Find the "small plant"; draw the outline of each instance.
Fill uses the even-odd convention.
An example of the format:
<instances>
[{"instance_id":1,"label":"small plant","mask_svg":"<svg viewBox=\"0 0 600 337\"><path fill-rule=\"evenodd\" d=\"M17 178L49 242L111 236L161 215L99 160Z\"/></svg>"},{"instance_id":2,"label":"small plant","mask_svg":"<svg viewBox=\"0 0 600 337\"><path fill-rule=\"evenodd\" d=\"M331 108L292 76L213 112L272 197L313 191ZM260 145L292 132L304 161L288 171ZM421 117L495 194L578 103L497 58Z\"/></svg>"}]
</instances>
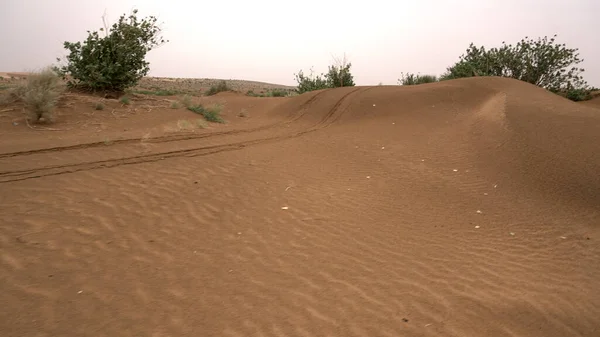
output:
<instances>
[{"instance_id":1,"label":"small plant","mask_svg":"<svg viewBox=\"0 0 600 337\"><path fill-rule=\"evenodd\" d=\"M26 84L18 87L13 93L17 100L22 100L25 104L29 113L29 121L36 122L42 120L46 122L54 122L54 116L53 111L63 89L60 78L51 68L47 68L37 73L34 73L28 76Z\"/></svg>"},{"instance_id":2,"label":"small plant","mask_svg":"<svg viewBox=\"0 0 600 337\"><path fill-rule=\"evenodd\" d=\"M123 96L120 100L120 102L124 105L128 105L130 104L130 100L129 97L125 96Z\"/></svg>"},{"instance_id":3,"label":"small plant","mask_svg":"<svg viewBox=\"0 0 600 337\"><path fill-rule=\"evenodd\" d=\"M247 117L247 113L246 109L242 109L238 114L238 117L245 118L243 117Z\"/></svg>"},{"instance_id":4,"label":"small plant","mask_svg":"<svg viewBox=\"0 0 600 337\"><path fill-rule=\"evenodd\" d=\"M105 107L103 103L99 102L96 102L94 106L95 110L104 110Z\"/></svg>"},{"instance_id":5,"label":"small plant","mask_svg":"<svg viewBox=\"0 0 600 337\"><path fill-rule=\"evenodd\" d=\"M203 116L206 121L218 123L222 123L226 122L220 117L221 110L221 106L215 104L208 108L205 108L201 105L197 105L188 107L188 110L194 112Z\"/></svg>"},{"instance_id":6,"label":"small plant","mask_svg":"<svg viewBox=\"0 0 600 337\"><path fill-rule=\"evenodd\" d=\"M173 109L179 109L181 107L179 102L175 101L172 101L170 105L170 108Z\"/></svg>"},{"instance_id":7,"label":"small plant","mask_svg":"<svg viewBox=\"0 0 600 337\"><path fill-rule=\"evenodd\" d=\"M206 92L206 96L211 96L221 92L231 91L231 88L229 88L226 81L222 80L223 81L219 81L219 83L210 87L208 91Z\"/></svg>"}]
</instances>

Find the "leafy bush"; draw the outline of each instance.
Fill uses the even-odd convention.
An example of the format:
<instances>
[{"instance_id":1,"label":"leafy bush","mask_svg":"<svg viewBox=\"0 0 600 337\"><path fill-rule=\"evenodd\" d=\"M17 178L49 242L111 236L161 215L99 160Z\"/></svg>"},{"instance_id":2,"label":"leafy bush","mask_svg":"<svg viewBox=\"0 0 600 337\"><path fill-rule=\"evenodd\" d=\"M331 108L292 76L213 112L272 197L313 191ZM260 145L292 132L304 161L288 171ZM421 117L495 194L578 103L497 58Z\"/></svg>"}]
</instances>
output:
<instances>
[{"instance_id":1,"label":"leafy bush","mask_svg":"<svg viewBox=\"0 0 600 337\"><path fill-rule=\"evenodd\" d=\"M188 109L189 110L198 114L202 115L206 120L210 122L222 123L226 122L221 118L220 114L221 112L221 107L217 104L213 105L209 108L205 108L201 105L189 106Z\"/></svg>"},{"instance_id":2,"label":"leafy bush","mask_svg":"<svg viewBox=\"0 0 600 337\"><path fill-rule=\"evenodd\" d=\"M350 71L351 63L346 63L345 60L343 62L339 62L335 65L329 66L327 74L323 74L314 76L314 75L311 69L311 76L305 76L302 70L295 74L295 79L298 84L296 91L300 94L311 91L337 87L356 86L353 80L353 76Z\"/></svg>"},{"instance_id":3,"label":"leafy bush","mask_svg":"<svg viewBox=\"0 0 600 337\"><path fill-rule=\"evenodd\" d=\"M106 37L101 37L98 32L88 32L88 38L83 42L64 42L64 48L68 50L69 54L66 58L67 64L56 68L63 77L68 80L68 86L95 91L112 91L121 92L139 82L149 71L149 63L144 60L147 52L167 42L160 36L161 30L156 23L157 19L152 16L138 20L136 9L127 17L123 14L111 29L99 29L106 32Z\"/></svg>"},{"instance_id":4,"label":"leafy bush","mask_svg":"<svg viewBox=\"0 0 600 337\"><path fill-rule=\"evenodd\" d=\"M438 80L436 76L434 75L421 75L417 74L409 73L406 74L402 73L402 77L398 80L399 84L404 85L416 85L420 84L437 82Z\"/></svg>"},{"instance_id":5,"label":"leafy bush","mask_svg":"<svg viewBox=\"0 0 600 337\"><path fill-rule=\"evenodd\" d=\"M565 97L573 101L582 101L589 100L593 98L591 89L579 88L580 89L575 89L567 90L564 94Z\"/></svg>"},{"instance_id":6,"label":"leafy bush","mask_svg":"<svg viewBox=\"0 0 600 337\"><path fill-rule=\"evenodd\" d=\"M298 85L296 91L300 94L311 91L325 89L330 87L328 82L323 76L323 74L314 76L312 69L310 76L305 76L301 69L295 76L295 80L297 81Z\"/></svg>"},{"instance_id":7,"label":"leafy bush","mask_svg":"<svg viewBox=\"0 0 600 337\"><path fill-rule=\"evenodd\" d=\"M39 72L28 75L26 84L18 87L13 93L17 98L24 102L29 114L28 119L33 122L37 122L42 120L46 122L54 122L54 116L53 112L60 95L63 91L63 86L60 77L51 68L47 68Z\"/></svg>"},{"instance_id":8,"label":"leafy bush","mask_svg":"<svg viewBox=\"0 0 600 337\"><path fill-rule=\"evenodd\" d=\"M229 87L228 86L226 81L222 80L221 82L220 80L218 84L212 85L206 93L206 96L211 96L216 94L220 92L225 92L233 90Z\"/></svg>"},{"instance_id":9,"label":"leafy bush","mask_svg":"<svg viewBox=\"0 0 600 337\"><path fill-rule=\"evenodd\" d=\"M503 43L501 47L487 50L483 47L478 47L471 43L465 54L461 55L459 61L451 67L447 68L447 72L439 80L476 76L499 76L513 78L539 86L555 93L564 92L572 92L571 97L585 97L581 93L589 92L589 88L581 75L585 70L576 66L584 60L579 58L578 49L567 48L565 44L556 43L556 34L553 38L543 37L536 40L526 37L515 45Z\"/></svg>"}]
</instances>

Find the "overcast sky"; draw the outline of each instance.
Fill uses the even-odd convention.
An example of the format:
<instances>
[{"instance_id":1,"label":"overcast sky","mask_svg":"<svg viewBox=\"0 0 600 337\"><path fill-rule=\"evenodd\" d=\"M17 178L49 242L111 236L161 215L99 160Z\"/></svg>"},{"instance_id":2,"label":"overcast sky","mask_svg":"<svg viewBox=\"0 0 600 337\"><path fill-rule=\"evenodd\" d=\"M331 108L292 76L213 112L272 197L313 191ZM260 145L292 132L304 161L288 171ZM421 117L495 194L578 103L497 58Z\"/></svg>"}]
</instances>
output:
<instances>
[{"instance_id":1,"label":"overcast sky","mask_svg":"<svg viewBox=\"0 0 600 337\"><path fill-rule=\"evenodd\" d=\"M101 17L105 11L111 25L121 15L137 8L141 16L156 15L163 24L164 34L171 42L149 53L148 59L151 63L150 76L242 79L294 85L294 72L303 69L307 72L312 66L317 73L325 72L333 57L346 54L352 64L352 72L358 85L396 84L402 72L440 74L462 54L471 42L488 47L498 46L502 41L517 42L525 36L536 37L558 34L558 41L580 49L586 80L592 85L600 88L600 0L398 0L392 1L372 0L356 2L332 0L277 1L265 0L244 1L118 0L0 0L0 71L28 71L53 63L56 57L65 55L63 41L81 41L87 37L86 30L96 30L102 26Z\"/></svg>"}]
</instances>

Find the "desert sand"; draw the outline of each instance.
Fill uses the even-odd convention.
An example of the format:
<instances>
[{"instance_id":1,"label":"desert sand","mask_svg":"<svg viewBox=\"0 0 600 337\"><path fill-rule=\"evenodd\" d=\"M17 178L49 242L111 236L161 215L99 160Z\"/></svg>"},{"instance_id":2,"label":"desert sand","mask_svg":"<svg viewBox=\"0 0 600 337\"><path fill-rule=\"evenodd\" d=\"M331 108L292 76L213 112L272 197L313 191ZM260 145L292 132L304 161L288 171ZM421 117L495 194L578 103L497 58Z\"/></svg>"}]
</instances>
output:
<instances>
[{"instance_id":1,"label":"desert sand","mask_svg":"<svg viewBox=\"0 0 600 337\"><path fill-rule=\"evenodd\" d=\"M600 336L600 104L571 102L527 83L501 78L470 78L408 87L389 86L337 88L282 98L260 98L228 93L194 99L202 104L221 103L226 124L203 124L190 110L169 108L169 97L136 97L130 106L107 100L105 110L95 111L89 103L94 98L69 94L61 101L56 125L27 126L18 106L3 108L0 117L0 336L61 336L473 336Z\"/></svg>"}]
</instances>

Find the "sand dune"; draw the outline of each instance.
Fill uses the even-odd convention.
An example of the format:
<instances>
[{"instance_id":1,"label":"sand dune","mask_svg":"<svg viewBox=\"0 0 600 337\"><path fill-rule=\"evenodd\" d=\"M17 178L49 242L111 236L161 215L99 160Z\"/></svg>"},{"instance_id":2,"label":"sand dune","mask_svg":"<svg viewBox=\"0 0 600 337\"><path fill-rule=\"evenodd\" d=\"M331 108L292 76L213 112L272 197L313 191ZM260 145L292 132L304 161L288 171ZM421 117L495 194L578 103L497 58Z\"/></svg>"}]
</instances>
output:
<instances>
[{"instance_id":1,"label":"sand dune","mask_svg":"<svg viewBox=\"0 0 600 337\"><path fill-rule=\"evenodd\" d=\"M572 102L520 81L498 78L472 78L410 87L353 87L313 92L290 98L273 99L221 96L231 123L194 132L163 132L165 110L157 109L118 123L118 130L134 128L108 144L97 134L55 132L56 142L48 142L46 133L24 129L11 134L20 147L0 153L0 252L1 315L0 336L579 336L600 336L600 175L600 115L596 107ZM251 109L251 119L235 119L236 110ZM154 130L143 143L138 136Z\"/></svg>"}]
</instances>

